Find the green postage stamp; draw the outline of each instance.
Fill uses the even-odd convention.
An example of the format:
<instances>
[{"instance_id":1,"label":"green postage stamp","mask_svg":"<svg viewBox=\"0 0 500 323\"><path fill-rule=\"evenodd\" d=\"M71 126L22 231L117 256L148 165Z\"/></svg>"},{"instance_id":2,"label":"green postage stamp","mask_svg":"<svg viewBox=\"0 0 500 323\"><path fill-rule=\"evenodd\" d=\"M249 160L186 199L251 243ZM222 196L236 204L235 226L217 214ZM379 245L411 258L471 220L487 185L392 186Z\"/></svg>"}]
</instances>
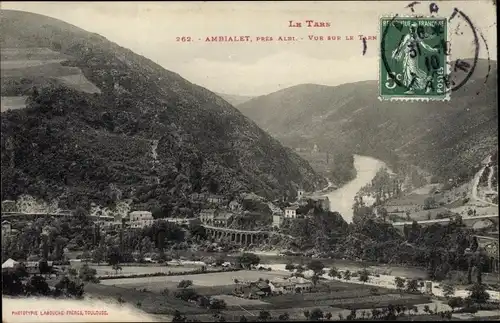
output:
<instances>
[{"instance_id":1,"label":"green postage stamp","mask_svg":"<svg viewBox=\"0 0 500 323\"><path fill-rule=\"evenodd\" d=\"M449 55L447 19L439 17L381 17L380 22L380 55L379 80L379 100L403 100L407 101L418 100L449 100L451 91L449 84Z\"/></svg>"}]
</instances>

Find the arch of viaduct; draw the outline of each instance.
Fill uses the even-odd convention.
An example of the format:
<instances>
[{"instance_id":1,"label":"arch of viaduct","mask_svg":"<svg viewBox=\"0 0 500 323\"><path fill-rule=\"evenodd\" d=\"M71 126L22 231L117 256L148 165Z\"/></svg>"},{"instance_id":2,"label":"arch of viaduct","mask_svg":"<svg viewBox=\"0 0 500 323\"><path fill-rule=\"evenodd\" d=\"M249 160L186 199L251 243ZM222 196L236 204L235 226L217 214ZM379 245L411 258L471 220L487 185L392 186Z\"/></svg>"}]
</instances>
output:
<instances>
[{"instance_id":1,"label":"arch of viaduct","mask_svg":"<svg viewBox=\"0 0 500 323\"><path fill-rule=\"evenodd\" d=\"M276 232L264 231L257 231L243 230L231 229L222 227L218 227L203 225L206 231L208 236L218 239L227 239L230 241L243 245L258 244L256 243L268 242L271 235L277 235L293 239L296 239L292 236L281 234Z\"/></svg>"}]
</instances>

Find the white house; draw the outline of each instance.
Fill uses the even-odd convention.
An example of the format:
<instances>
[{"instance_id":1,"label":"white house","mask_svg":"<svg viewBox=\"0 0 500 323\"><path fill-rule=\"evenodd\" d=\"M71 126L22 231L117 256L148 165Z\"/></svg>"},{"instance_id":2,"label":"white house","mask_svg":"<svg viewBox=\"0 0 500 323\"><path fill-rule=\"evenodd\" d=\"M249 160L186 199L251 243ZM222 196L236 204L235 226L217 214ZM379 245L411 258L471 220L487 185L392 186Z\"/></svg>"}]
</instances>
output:
<instances>
[{"instance_id":1,"label":"white house","mask_svg":"<svg viewBox=\"0 0 500 323\"><path fill-rule=\"evenodd\" d=\"M212 225L216 216L218 216L218 210L214 209L202 209L200 213L200 221L205 224Z\"/></svg>"},{"instance_id":2,"label":"white house","mask_svg":"<svg viewBox=\"0 0 500 323\"><path fill-rule=\"evenodd\" d=\"M297 218L297 212L298 206L290 206L285 208L285 218L290 218L294 219Z\"/></svg>"},{"instance_id":3,"label":"white house","mask_svg":"<svg viewBox=\"0 0 500 323\"><path fill-rule=\"evenodd\" d=\"M220 195L210 195L207 200L210 203L216 204L220 204L224 202L224 197Z\"/></svg>"},{"instance_id":4,"label":"white house","mask_svg":"<svg viewBox=\"0 0 500 323\"><path fill-rule=\"evenodd\" d=\"M225 211L221 211L218 215L216 215L213 221L213 225L217 226L226 227L233 216L233 213Z\"/></svg>"},{"instance_id":5,"label":"white house","mask_svg":"<svg viewBox=\"0 0 500 323\"><path fill-rule=\"evenodd\" d=\"M229 204L229 209L232 211L237 211L241 209L241 204L236 201L237 200L232 200Z\"/></svg>"},{"instance_id":6,"label":"white house","mask_svg":"<svg viewBox=\"0 0 500 323\"><path fill-rule=\"evenodd\" d=\"M308 280L301 277L289 277L287 278L277 278L272 280L269 284L270 288L273 293L283 294L301 292L309 292L313 286L312 282Z\"/></svg>"},{"instance_id":7,"label":"white house","mask_svg":"<svg viewBox=\"0 0 500 323\"><path fill-rule=\"evenodd\" d=\"M143 228L147 226L151 225L154 223L154 219L151 212L147 211L134 211L129 213L130 225L131 228Z\"/></svg>"},{"instance_id":8,"label":"white house","mask_svg":"<svg viewBox=\"0 0 500 323\"><path fill-rule=\"evenodd\" d=\"M10 222L6 220L2 221L2 234L10 234L12 231L12 226Z\"/></svg>"}]
</instances>

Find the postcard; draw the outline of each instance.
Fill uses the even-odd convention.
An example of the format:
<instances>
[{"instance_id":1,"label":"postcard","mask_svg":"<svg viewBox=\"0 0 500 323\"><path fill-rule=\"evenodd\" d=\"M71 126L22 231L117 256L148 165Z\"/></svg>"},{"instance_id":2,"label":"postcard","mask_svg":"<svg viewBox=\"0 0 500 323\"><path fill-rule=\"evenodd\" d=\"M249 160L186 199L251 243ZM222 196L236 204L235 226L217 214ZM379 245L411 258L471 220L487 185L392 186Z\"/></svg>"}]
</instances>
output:
<instances>
[{"instance_id":1,"label":"postcard","mask_svg":"<svg viewBox=\"0 0 500 323\"><path fill-rule=\"evenodd\" d=\"M44 2L4 1L1 5L0 49L1 85L2 321L8 322L220 322L332 320L478 320L499 318L498 121L496 0L436 1L284 1Z\"/></svg>"}]
</instances>

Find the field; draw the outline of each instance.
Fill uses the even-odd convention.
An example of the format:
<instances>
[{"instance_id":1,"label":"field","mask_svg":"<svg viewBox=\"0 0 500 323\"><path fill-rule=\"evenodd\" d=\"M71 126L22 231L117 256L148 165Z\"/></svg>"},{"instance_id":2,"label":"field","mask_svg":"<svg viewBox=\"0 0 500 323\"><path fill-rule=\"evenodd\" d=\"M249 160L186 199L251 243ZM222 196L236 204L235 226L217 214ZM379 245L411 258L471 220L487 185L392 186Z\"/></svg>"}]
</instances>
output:
<instances>
[{"instance_id":1,"label":"field","mask_svg":"<svg viewBox=\"0 0 500 323\"><path fill-rule=\"evenodd\" d=\"M214 321L212 311L197 307L193 304L175 299L173 294L181 280L193 280L193 287L199 294L223 299L228 306L221 314L229 321L234 320L238 321L243 314L251 321L255 320L261 310L266 310L275 318L284 313L288 313L292 320L305 320L304 311L319 308L325 313L329 312L338 320L338 315L347 316L351 309L364 310L369 311L373 308L385 307L389 304L407 306L430 303L430 297L419 294L402 294L386 288L370 286L333 280L319 281L318 286L318 292L301 294L289 294L265 297L259 300L241 298L231 295L236 285L234 279L242 281L255 281L259 279L270 279L280 276L288 276L288 273L280 271L241 271L237 272L214 273L177 276L104 280L99 284L90 284L86 291L94 296L101 297L121 298L132 305L140 304L141 309L149 313L160 314L171 314L177 309L189 317L194 317L203 321ZM134 272L155 270L155 266L138 267L131 266L128 270ZM168 295L160 294L164 289L168 289ZM169 270L174 267L164 267ZM179 268L185 269L186 265Z\"/></svg>"},{"instance_id":2,"label":"field","mask_svg":"<svg viewBox=\"0 0 500 323\"><path fill-rule=\"evenodd\" d=\"M234 279L241 281L255 281L261 278L265 280L287 275L286 273L267 272L257 271L238 271L236 272L229 272L213 273L189 275L175 276L149 277L116 279L108 280L103 280L100 284L107 285L113 285L128 288L144 288L156 292L160 292L166 288L175 288L179 282L183 280L191 280L196 290L203 294L203 290L212 295L219 294L234 290ZM165 267L167 270L175 267ZM180 268L186 268L185 266Z\"/></svg>"},{"instance_id":3,"label":"field","mask_svg":"<svg viewBox=\"0 0 500 323\"><path fill-rule=\"evenodd\" d=\"M27 96L2 96L1 99L1 112L7 111L8 110L12 110L25 108L26 104L25 103Z\"/></svg>"},{"instance_id":4,"label":"field","mask_svg":"<svg viewBox=\"0 0 500 323\"><path fill-rule=\"evenodd\" d=\"M42 79L56 79L61 83L69 87L88 93L100 93L100 89L92 83L85 77L80 69L75 67L63 66L63 62L71 59L71 57L51 50L47 48L33 48L27 49L7 48L1 50L1 74L3 82L25 82L24 78L40 81ZM2 111L4 111L4 103L2 99ZM19 91L24 91L22 86ZM21 94L19 93L11 94L10 95Z\"/></svg>"},{"instance_id":5,"label":"field","mask_svg":"<svg viewBox=\"0 0 500 323\"><path fill-rule=\"evenodd\" d=\"M12 60L2 61L0 65L3 70L16 69L20 69L30 67L38 66L47 64L60 63L66 60L64 59L51 59L47 60Z\"/></svg>"},{"instance_id":6,"label":"field","mask_svg":"<svg viewBox=\"0 0 500 323\"><path fill-rule=\"evenodd\" d=\"M78 74L70 75L58 77L58 79L62 81L62 83L70 87L79 89L80 91L88 93L101 93L100 89L97 87L87 79L82 73Z\"/></svg>"},{"instance_id":7,"label":"field","mask_svg":"<svg viewBox=\"0 0 500 323\"><path fill-rule=\"evenodd\" d=\"M200 266L191 265L193 266L121 266L122 270L118 271L118 275L148 274L158 273L159 272L163 273L174 272L183 272L188 271L195 270L200 268ZM97 276L109 276L116 275L115 270L112 269L112 266L106 265L98 265L91 264L90 267L96 269L97 273ZM72 267L77 268L84 264L80 263L72 263ZM114 279L113 281L118 281L122 279ZM163 278L161 277L155 277L158 278Z\"/></svg>"}]
</instances>

